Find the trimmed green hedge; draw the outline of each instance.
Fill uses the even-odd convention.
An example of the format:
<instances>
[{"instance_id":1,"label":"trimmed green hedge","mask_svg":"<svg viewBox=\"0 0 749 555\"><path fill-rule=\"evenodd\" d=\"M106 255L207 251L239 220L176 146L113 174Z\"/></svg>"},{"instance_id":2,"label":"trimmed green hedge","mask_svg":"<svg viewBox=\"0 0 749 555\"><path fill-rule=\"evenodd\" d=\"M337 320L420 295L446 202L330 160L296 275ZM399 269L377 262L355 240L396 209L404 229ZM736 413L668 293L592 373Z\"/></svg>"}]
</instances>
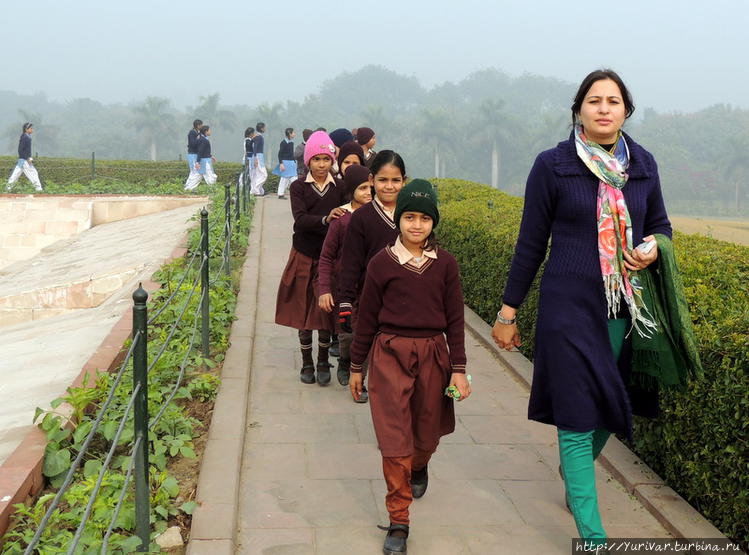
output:
<instances>
[{"instance_id":1,"label":"trimmed green hedge","mask_svg":"<svg viewBox=\"0 0 749 555\"><path fill-rule=\"evenodd\" d=\"M654 421L637 418L634 450L674 488L725 534L746 546L749 542L749 334L749 247L677 232L674 236L678 263L682 274L705 372L704 378L691 384L686 392L666 392L661 395L662 416ZM438 229L438 239L445 248L455 255L459 263L466 302L487 322L492 323L501 300L520 224L523 201L481 184L451 179L435 179L441 199L441 223ZM538 294L538 277L518 315L524 354L532 359Z\"/></svg>"},{"instance_id":2,"label":"trimmed green hedge","mask_svg":"<svg viewBox=\"0 0 749 555\"><path fill-rule=\"evenodd\" d=\"M53 185L69 185L73 184L88 185L93 181L97 184L111 183L114 188L117 183L140 184L184 183L188 174L187 161L157 161L111 160L95 160L95 178L92 172L91 160L83 159L49 158L44 157L33 159L46 190ZM219 177L219 182L223 183L227 179L234 179L243 167L239 163L217 162L214 168ZM0 177L6 181L17 162L17 158L5 156L0 158ZM23 175L13 192L31 192L33 189ZM87 193L96 193L102 191L92 191L88 188Z\"/></svg>"}]
</instances>

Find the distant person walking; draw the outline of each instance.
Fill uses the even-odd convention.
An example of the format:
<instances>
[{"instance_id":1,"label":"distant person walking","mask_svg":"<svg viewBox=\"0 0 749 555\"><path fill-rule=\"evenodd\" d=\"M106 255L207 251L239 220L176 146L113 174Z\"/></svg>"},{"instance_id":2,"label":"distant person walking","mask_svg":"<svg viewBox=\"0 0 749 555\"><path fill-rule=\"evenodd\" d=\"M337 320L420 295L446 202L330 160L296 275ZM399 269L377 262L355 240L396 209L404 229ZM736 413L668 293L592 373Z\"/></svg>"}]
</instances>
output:
<instances>
[{"instance_id":1,"label":"distant person walking","mask_svg":"<svg viewBox=\"0 0 749 555\"><path fill-rule=\"evenodd\" d=\"M297 165L297 178L303 179L307 174L308 169L304 161L304 154L306 143L313 132L311 129L304 128L302 135L302 142L294 148L294 155Z\"/></svg>"},{"instance_id":2,"label":"distant person walking","mask_svg":"<svg viewBox=\"0 0 749 555\"><path fill-rule=\"evenodd\" d=\"M205 180L206 184L211 185L215 184L217 180L217 176L213 169L215 159L211 153L211 145L208 138L211 134L210 126L205 125L200 128L200 136L198 142L197 150L198 160L196 164L197 173L191 174L185 186L185 190L194 190L200 183L201 179Z\"/></svg>"},{"instance_id":3,"label":"distant person walking","mask_svg":"<svg viewBox=\"0 0 749 555\"><path fill-rule=\"evenodd\" d=\"M22 133L19 139L18 152L18 160L8 180L6 190L11 191L15 183L23 172L38 192L43 190L37 171L33 165L32 150L31 146L32 142L31 137L33 133L33 126L31 122L23 123L22 129Z\"/></svg>"},{"instance_id":4,"label":"distant person walking","mask_svg":"<svg viewBox=\"0 0 749 555\"><path fill-rule=\"evenodd\" d=\"M373 150L376 143L376 134L371 128L365 127L361 127L357 129L356 140L363 149L364 151L364 165L371 168L372 162L377 153Z\"/></svg>"},{"instance_id":5,"label":"distant person walking","mask_svg":"<svg viewBox=\"0 0 749 555\"><path fill-rule=\"evenodd\" d=\"M188 190L188 183L197 183L200 181L201 177L198 170L198 145L201 135L200 131L203 125L202 120L196 118L193 122L193 128L188 132L187 141L187 159L189 171L188 177L185 183L185 190Z\"/></svg>"},{"instance_id":6,"label":"distant person walking","mask_svg":"<svg viewBox=\"0 0 749 555\"><path fill-rule=\"evenodd\" d=\"M203 124L202 120L196 118L193 122L193 128L188 132L187 141L187 156L188 168L190 172L196 171L195 164L198 159L197 146L197 142L200 135L200 129Z\"/></svg>"},{"instance_id":7,"label":"distant person walking","mask_svg":"<svg viewBox=\"0 0 749 555\"><path fill-rule=\"evenodd\" d=\"M254 169L251 181L251 193L257 196L264 196L265 192L264 185L267 179L267 170L265 166L264 153L264 134L266 130L266 125L262 122L258 122L255 127L256 134L253 139L254 163Z\"/></svg>"},{"instance_id":8,"label":"distant person walking","mask_svg":"<svg viewBox=\"0 0 749 555\"><path fill-rule=\"evenodd\" d=\"M251 188L252 176L254 169L254 146L253 139L255 135L255 127L249 127L245 130L244 137L244 165L245 169L243 179L246 180L246 186Z\"/></svg>"},{"instance_id":9,"label":"distant person walking","mask_svg":"<svg viewBox=\"0 0 749 555\"><path fill-rule=\"evenodd\" d=\"M285 138L280 142L278 154L279 163L272 173L280 177L278 188L278 199L285 199L285 192L287 188L293 180L297 179L297 165L294 156L294 144L293 140L296 136L293 128L286 128L285 133Z\"/></svg>"},{"instance_id":10,"label":"distant person walking","mask_svg":"<svg viewBox=\"0 0 749 555\"><path fill-rule=\"evenodd\" d=\"M658 309L648 308L642 283L652 263L662 271L670 258L659 246L669 243L672 230L662 196L657 166L652 155L621 130L635 106L621 78L611 70L596 70L584 78L571 105L573 128L568 139L537 156L527 180L522 221L503 297L492 334L499 347L509 350L521 344L515 317L546 255L550 237L552 242L541 283L537 317L533 380L527 417L557 427L561 474L566 487L566 502L573 515L579 536L601 544L606 538L598 506L594 463L612 432L631 438L633 414L652 418L658 415L658 386L665 384L659 377L652 387L641 387L649 376L637 364L638 350L647 361L658 360L658 370L677 376L688 367L662 358L669 351L667 338L654 349L638 349L638 345L662 333Z\"/></svg>"}]
</instances>

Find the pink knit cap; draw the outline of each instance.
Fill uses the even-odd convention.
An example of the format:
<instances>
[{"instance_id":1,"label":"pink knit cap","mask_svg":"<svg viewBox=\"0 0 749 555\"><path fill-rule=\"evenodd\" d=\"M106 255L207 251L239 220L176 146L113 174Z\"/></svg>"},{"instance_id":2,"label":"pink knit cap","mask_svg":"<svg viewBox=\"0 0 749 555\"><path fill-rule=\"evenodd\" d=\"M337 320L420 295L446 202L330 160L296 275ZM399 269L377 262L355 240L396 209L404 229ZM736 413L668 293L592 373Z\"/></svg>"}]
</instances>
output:
<instances>
[{"instance_id":1,"label":"pink knit cap","mask_svg":"<svg viewBox=\"0 0 749 555\"><path fill-rule=\"evenodd\" d=\"M330 157L333 162L336 158L335 151L336 153L335 146L329 135L322 131L315 131L309 138L306 143L304 153L304 161L305 165L309 166L309 162L314 156L321 155L326 155Z\"/></svg>"}]
</instances>

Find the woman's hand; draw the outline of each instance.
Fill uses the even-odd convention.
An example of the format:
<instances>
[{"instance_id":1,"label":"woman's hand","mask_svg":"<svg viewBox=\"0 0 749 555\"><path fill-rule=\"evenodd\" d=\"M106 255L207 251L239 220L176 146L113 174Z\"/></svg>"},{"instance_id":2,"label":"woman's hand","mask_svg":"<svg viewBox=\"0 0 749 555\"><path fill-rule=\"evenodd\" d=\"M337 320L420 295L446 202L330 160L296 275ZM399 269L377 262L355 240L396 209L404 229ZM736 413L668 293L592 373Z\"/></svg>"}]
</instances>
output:
<instances>
[{"instance_id":1,"label":"woman's hand","mask_svg":"<svg viewBox=\"0 0 749 555\"><path fill-rule=\"evenodd\" d=\"M632 250L631 254L624 251L622 251L625 267L631 271L636 271L644 269L655 261L658 256L658 249L657 244L646 254L636 248ZM648 236L643 238L644 243L645 242L655 239L653 235Z\"/></svg>"},{"instance_id":2,"label":"woman's hand","mask_svg":"<svg viewBox=\"0 0 749 555\"><path fill-rule=\"evenodd\" d=\"M492 336L496 344L502 349L509 351L514 347L519 347L521 343L519 332L516 324L503 324L498 321L494 324L492 331ZM502 317L508 320L516 319L517 309L503 304L499 313Z\"/></svg>"},{"instance_id":3,"label":"woman's hand","mask_svg":"<svg viewBox=\"0 0 749 555\"><path fill-rule=\"evenodd\" d=\"M464 400L470 396L472 390L470 384L465 373L451 373L450 386L455 386L460 394L460 397L456 400L459 402Z\"/></svg>"},{"instance_id":4,"label":"woman's hand","mask_svg":"<svg viewBox=\"0 0 749 555\"><path fill-rule=\"evenodd\" d=\"M320 296L318 300L318 304L321 309L326 312L331 313L333 309L334 305L333 297L331 293L327 293Z\"/></svg>"},{"instance_id":5,"label":"woman's hand","mask_svg":"<svg viewBox=\"0 0 749 555\"><path fill-rule=\"evenodd\" d=\"M516 324L503 324L496 322L492 329L492 336L496 344L502 349L509 351L511 351L513 347L519 347L521 343L520 335Z\"/></svg>"},{"instance_id":6,"label":"woman's hand","mask_svg":"<svg viewBox=\"0 0 749 555\"><path fill-rule=\"evenodd\" d=\"M280 172L285 172L285 167L283 163L280 163L279 168Z\"/></svg>"},{"instance_id":7,"label":"woman's hand","mask_svg":"<svg viewBox=\"0 0 749 555\"><path fill-rule=\"evenodd\" d=\"M336 219L340 217L344 214L345 214L345 210L344 209L340 207L335 207L337 208L332 209L329 214L325 219L326 223L328 224L334 219Z\"/></svg>"},{"instance_id":8,"label":"woman's hand","mask_svg":"<svg viewBox=\"0 0 749 555\"><path fill-rule=\"evenodd\" d=\"M363 376L361 372L351 372L349 379L349 386L352 396L355 401L358 401L360 397L362 392L363 382Z\"/></svg>"}]
</instances>

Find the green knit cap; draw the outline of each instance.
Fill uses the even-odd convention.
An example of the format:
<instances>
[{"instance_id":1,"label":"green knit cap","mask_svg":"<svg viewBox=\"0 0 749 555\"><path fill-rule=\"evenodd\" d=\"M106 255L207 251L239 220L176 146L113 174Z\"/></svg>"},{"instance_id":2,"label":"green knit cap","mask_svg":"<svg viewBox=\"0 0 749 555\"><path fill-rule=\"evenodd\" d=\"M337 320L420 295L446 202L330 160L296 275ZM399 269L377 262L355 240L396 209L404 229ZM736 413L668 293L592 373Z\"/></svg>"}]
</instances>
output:
<instances>
[{"instance_id":1,"label":"green knit cap","mask_svg":"<svg viewBox=\"0 0 749 555\"><path fill-rule=\"evenodd\" d=\"M409 211L420 212L429 215L433 221L433 228L437 227L440 217L438 207L437 191L430 182L424 179L414 179L404 186L398 194L394 216L394 220L398 226L402 213Z\"/></svg>"}]
</instances>

